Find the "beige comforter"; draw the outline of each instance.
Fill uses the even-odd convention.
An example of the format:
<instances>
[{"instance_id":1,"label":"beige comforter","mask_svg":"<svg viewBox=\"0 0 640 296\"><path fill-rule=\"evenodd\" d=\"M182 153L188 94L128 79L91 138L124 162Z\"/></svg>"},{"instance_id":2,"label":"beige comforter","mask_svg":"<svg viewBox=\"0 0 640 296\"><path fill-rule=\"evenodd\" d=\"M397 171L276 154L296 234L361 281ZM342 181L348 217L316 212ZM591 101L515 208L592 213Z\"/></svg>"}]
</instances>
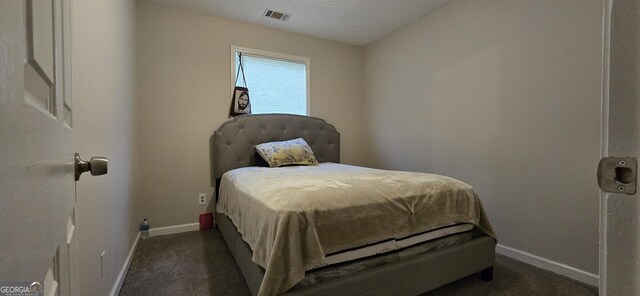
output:
<instances>
[{"instance_id":1,"label":"beige comforter","mask_svg":"<svg viewBox=\"0 0 640 296\"><path fill-rule=\"evenodd\" d=\"M253 261L264 268L266 272L258 295L278 295L292 287L304 277L305 271L321 263L323 257L327 254L396 237L401 237L441 227L462 223L472 223L489 235L495 237L479 199L471 186L452 178L432 174L381 170L330 163L324 163L317 166L301 166L274 168L248 167L233 170L223 174L216 211L228 215L253 251Z\"/></svg>"}]
</instances>

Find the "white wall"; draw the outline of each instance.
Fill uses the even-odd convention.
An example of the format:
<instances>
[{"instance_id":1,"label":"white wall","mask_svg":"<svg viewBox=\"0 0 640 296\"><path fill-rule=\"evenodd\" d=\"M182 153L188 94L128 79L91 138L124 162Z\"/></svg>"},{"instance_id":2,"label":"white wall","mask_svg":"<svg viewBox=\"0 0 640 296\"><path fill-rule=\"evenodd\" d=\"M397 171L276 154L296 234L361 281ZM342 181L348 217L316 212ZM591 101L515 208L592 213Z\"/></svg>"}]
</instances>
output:
<instances>
[{"instance_id":1,"label":"white wall","mask_svg":"<svg viewBox=\"0 0 640 296\"><path fill-rule=\"evenodd\" d=\"M385 168L431 172L456 177L474 186L482 199L501 244L592 273L598 274L598 190L595 178L600 146L601 27L602 1L496 1L456 0L366 47L364 64L365 120L371 165Z\"/></svg>"},{"instance_id":2,"label":"white wall","mask_svg":"<svg viewBox=\"0 0 640 296\"><path fill-rule=\"evenodd\" d=\"M135 213L132 190L134 140L135 70L135 2L127 0L74 1L72 15L74 126L76 140L75 147L85 160L96 155L108 157L109 161L108 174L96 177L84 176L77 184L77 216L79 277L80 295L108 295L123 265L137 233L138 217ZM101 276L100 254L106 250L104 261L105 273Z\"/></svg>"},{"instance_id":3,"label":"white wall","mask_svg":"<svg viewBox=\"0 0 640 296\"><path fill-rule=\"evenodd\" d=\"M139 91L136 113L138 126L136 135L139 145L137 152L136 196L141 215L150 219L152 227L198 222L198 214L212 210L210 206L197 206L197 194L203 192L210 197L213 192L210 182L209 161L209 138L214 130L228 118L231 92L231 45L310 58L310 116L320 117L335 125L342 135L342 160L347 163L361 164L366 161L360 150L362 146L362 48L244 23L162 6L140 1L138 5L137 76Z\"/></svg>"}]
</instances>

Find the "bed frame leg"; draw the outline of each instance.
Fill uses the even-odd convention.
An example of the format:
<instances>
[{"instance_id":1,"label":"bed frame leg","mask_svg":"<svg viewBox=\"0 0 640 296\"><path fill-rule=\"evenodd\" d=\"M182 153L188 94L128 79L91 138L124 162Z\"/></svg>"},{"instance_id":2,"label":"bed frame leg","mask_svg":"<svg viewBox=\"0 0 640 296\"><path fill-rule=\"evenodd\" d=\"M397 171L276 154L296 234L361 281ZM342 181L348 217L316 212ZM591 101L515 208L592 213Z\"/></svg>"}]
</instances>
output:
<instances>
[{"instance_id":1,"label":"bed frame leg","mask_svg":"<svg viewBox=\"0 0 640 296\"><path fill-rule=\"evenodd\" d=\"M493 273L494 267L488 267L490 268L483 269L481 272L481 279L484 281L491 281L493 278Z\"/></svg>"}]
</instances>

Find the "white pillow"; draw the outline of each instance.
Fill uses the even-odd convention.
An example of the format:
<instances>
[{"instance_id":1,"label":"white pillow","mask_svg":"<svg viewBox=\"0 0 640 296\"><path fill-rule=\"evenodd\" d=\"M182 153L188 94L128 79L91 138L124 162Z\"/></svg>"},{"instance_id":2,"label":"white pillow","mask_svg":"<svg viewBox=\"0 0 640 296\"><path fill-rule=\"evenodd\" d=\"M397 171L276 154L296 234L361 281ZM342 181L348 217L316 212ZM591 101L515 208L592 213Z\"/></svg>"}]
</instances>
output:
<instances>
[{"instance_id":1,"label":"white pillow","mask_svg":"<svg viewBox=\"0 0 640 296\"><path fill-rule=\"evenodd\" d=\"M270 167L276 167L290 165L317 165L318 162L314 155L312 150L305 140L301 138L286 141L271 142L260 144L255 146L257 153L268 163Z\"/></svg>"}]
</instances>

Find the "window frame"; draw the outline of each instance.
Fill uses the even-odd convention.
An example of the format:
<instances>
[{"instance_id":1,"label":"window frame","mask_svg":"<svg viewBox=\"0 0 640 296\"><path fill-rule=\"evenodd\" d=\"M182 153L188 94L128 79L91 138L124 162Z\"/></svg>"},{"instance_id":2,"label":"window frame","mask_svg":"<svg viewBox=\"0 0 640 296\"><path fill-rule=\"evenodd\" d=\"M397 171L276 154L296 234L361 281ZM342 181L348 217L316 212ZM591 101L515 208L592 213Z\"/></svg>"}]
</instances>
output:
<instances>
[{"instance_id":1,"label":"window frame","mask_svg":"<svg viewBox=\"0 0 640 296\"><path fill-rule=\"evenodd\" d=\"M231 69L230 84L231 84L229 96L230 98L233 94L233 89L235 88L236 66L236 53L239 52L250 55L269 59L305 64L306 73L306 116L311 116L310 89L310 58L267 51L235 46L231 46Z\"/></svg>"}]
</instances>

